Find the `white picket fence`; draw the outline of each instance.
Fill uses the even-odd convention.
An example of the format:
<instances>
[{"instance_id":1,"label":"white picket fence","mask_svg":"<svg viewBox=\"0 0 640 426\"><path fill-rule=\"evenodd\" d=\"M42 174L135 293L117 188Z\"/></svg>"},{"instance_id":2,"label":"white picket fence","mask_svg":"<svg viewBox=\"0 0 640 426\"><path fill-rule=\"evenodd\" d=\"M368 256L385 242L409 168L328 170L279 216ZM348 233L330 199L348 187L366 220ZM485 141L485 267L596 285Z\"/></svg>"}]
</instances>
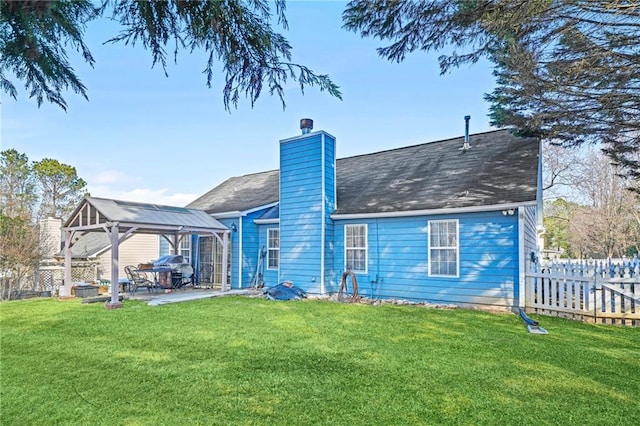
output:
<instances>
[{"instance_id":1,"label":"white picket fence","mask_svg":"<svg viewBox=\"0 0 640 426\"><path fill-rule=\"evenodd\" d=\"M528 262L525 290L525 307L527 312L558 316L591 322L632 326L640 326L640 261L636 258L632 260L616 262L606 261L550 261Z\"/></svg>"}]
</instances>

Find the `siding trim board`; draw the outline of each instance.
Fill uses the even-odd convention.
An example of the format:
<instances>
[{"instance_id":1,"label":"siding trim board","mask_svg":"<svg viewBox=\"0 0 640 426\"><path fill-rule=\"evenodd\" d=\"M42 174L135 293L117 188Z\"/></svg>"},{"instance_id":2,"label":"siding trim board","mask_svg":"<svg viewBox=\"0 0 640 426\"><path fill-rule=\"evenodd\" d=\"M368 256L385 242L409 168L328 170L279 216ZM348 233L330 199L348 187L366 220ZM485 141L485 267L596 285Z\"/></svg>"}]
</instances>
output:
<instances>
[{"instance_id":1,"label":"siding trim board","mask_svg":"<svg viewBox=\"0 0 640 426\"><path fill-rule=\"evenodd\" d=\"M325 142L326 144L324 132L321 136L321 225L320 229L321 233L320 271L320 290L321 294L325 294L325 261L326 227L325 219L326 215L326 191L325 184L326 186L325 163Z\"/></svg>"},{"instance_id":2,"label":"siding trim board","mask_svg":"<svg viewBox=\"0 0 640 426\"><path fill-rule=\"evenodd\" d=\"M242 215L238 215L238 220L239 224L238 225L239 243L238 256L238 288L243 289L243 255L244 251L243 240L244 230L242 218Z\"/></svg>"},{"instance_id":3,"label":"siding trim board","mask_svg":"<svg viewBox=\"0 0 640 426\"><path fill-rule=\"evenodd\" d=\"M524 234L525 222L525 211L518 211L518 270L518 284L515 288L517 291L518 308L524 308L525 298L524 283L525 285L525 238Z\"/></svg>"}]
</instances>

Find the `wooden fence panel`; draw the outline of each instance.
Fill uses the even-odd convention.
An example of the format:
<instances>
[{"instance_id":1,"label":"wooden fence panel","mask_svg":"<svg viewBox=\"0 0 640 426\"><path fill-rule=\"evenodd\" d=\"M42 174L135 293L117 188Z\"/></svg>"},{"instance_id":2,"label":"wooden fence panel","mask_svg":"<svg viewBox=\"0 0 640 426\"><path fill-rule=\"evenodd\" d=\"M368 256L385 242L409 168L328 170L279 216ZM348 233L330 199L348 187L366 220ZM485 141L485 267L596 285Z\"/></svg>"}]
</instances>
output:
<instances>
[{"instance_id":1,"label":"wooden fence panel","mask_svg":"<svg viewBox=\"0 0 640 426\"><path fill-rule=\"evenodd\" d=\"M603 261L590 262L578 261L552 262L527 262L527 272L525 278L525 309L530 312L559 316L598 323L640 326L640 263L637 258L625 263L615 263Z\"/></svg>"}]
</instances>

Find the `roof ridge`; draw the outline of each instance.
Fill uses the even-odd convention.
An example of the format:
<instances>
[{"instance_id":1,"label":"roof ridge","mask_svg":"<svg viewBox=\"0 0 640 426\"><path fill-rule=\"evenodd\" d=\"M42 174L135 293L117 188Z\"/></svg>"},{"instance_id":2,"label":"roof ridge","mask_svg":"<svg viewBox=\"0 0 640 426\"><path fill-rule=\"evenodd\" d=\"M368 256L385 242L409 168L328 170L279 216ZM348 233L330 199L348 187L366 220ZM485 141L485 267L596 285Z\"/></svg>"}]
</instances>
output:
<instances>
[{"instance_id":1,"label":"roof ridge","mask_svg":"<svg viewBox=\"0 0 640 426\"><path fill-rule=\"evenodd\" d=\"M458 136L450 138L426 142L416 144L407 146L386 149L379 151L354 155L346 157L336 158L336 161L366 156L407 149L429 144L440 143L464 138L464 136ZM219 184L222 184L232 179L235 179L273 172L280 172L280 168L257 172L240 175L232 176L226 179ZM482 132L475 133L468 135L471 137L493 133L509 131L511 129L495 129Z\"/></svg>"},{"instance_id":2,"label":"roof ridge","mask_svg":"<svg viewBox=\"0 0 640 426\"><path fill-rule=\"evenodd\" d=\"M226 182L232 179L236 179L241 178L264 174L274 172L279 172L279 169L272 169L270 170L269 170L258 172L249 173L241 175L232 176L228 178L224 181L222 183Z\"/></svg>"},{"instance_id":3,"label":"roof ridge","mask_svg":"<svg viewBox=\"0 0 640 426\"><path fill-rule=\"evenodd\" d=\"M464 135L444 139L419 143L411 145L394 148L387 149L368 153L361 154L357 154L352 156L339 158L336 160L343 160L366 156L379 154L386 153L394 151L399 151L426 145L430 145L440 143L449 142L455 140L464 139ZM470 134L469 137L484 135L491 133L493 133L509 131L511 129L495 129L489 131L474 133Z\"/></svg>"},{"instance_id":4,"label":"roof ridge","mask_svg":"<svg viewBox=\"0 0 640 426\"><path fill-rule=\"evenodd\" d=\"M193 209L188 207L184 207L166 204L162 204L154 202L145 202L133 200L109 198L104 197L90 196L86 196L85 198L87 202L94 200L105 201L115 203L119 207L127 206L128 207L135 207L137 206L143 208L147 206L153 206L158 208L161 210L166 207L166 208L175 209L177 208L189 210L200 210L198 209Z\"/></svg>"}]
</instances>

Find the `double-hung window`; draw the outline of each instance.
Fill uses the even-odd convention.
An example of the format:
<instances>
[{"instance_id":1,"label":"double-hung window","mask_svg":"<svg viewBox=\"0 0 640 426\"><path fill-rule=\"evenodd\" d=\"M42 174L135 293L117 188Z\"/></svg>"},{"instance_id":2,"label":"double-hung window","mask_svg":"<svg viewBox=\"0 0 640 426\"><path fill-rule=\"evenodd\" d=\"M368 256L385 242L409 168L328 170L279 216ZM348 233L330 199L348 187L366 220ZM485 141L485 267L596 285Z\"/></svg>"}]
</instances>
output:
<instances>
[{"instance_id":1,"label":"double-hung window","mask_svg":"<svg viewBox=\"0 0 640 426\"><path fill-rule=\"evenodd\" d=\"M267 231L267 269L278 269L279 265L279 228L268 228Z\"/></svg>"},{"instance_id":2,"label":"double-hung window","mask_svg":"<svg viewBox=\"0 0 640 426\"><path fill-rule=\"evenodd\" d=\"M181 239L179 245L179 249L178 253L183 257L183 261L186 263L191 263L191 236L189 235L184 235Z\"/></svg>"},{"instance_id":3,"label":"double-hung window","mask_svg":"<svg viewBox=\"0 0 640 426\"><path fill-rule=\"evenodd\" d=\"M459 243L458 220L435 220L429 222L429 235L428 239L429 243L429 276L455 277L459 276Z\"/></svg>"},{"instance_id":4,"label":"double-hung window","mask_svg":"<svg viewBox=\"0 0 640 426\"><path fill-rule=\"evenodd\" d=\"M367 273L367 258L368 254L367 245L367 224L360 224L358 225L345 225L345 264L346 270L356 273Z\"/></svg>"}]
</instances>

